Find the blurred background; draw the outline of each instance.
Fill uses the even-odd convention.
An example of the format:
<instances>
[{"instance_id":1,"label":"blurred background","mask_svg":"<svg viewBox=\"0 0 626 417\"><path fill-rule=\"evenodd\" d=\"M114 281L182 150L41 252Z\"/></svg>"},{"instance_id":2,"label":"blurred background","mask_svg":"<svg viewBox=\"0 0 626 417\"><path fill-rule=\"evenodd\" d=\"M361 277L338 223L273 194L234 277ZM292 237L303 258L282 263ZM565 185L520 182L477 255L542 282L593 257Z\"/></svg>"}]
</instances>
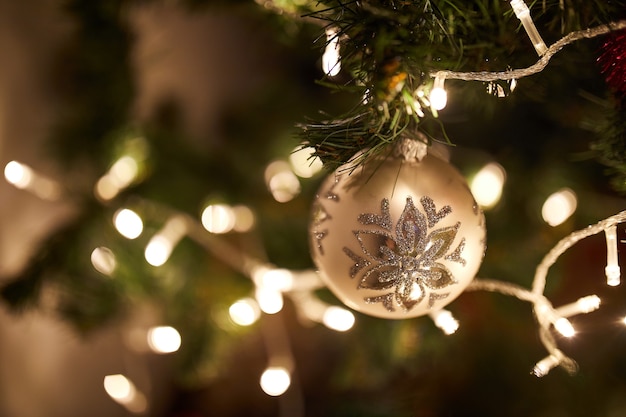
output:
<instances>
[{"instance_id":1,"label":"blurred background","mask_svg":"<svg viewBox=\"0 0 626 417\"><path fill-rule=\"evenodd\" d=\"M534 364L545 356L529 304L498 294L474 291L462 295L448 307L461 324L456 333L447 336L426 317L394 322L351 312L318 282L310 256L307 227L316 189L327 174L308 159L307 150L295 153L297 124L351 107L354 97L330 91L315 81L322 79L323 28L253 1L174 1L0 0L0 162L6 179L0 182L0 417L111 416L415 416L621 416L626 414L626 293L622 286L607 286L605 272L607 246L603 233L584 240L567 252L550 272L546 294L556 307L593 293L603 300L599 311L571 319L578 332L573 338L557 337L561 349L579 362L579 372L572 376L557 368L542 379L531 375ZM603 131L624 124L623 112L615 114L611 93L596 61L602 50L602 39L569 46L540 74L520 81L515 92L503 98L485 92L484 84L468 89L448 80L449 104L439 115L454 146L447 146L451 161L473 185L481 172L496 183L496 196L483 201L487 223L487 252L479 276L530 287L536 265L561 238L624 209L626 201L615 186L616 178L593 150ZM555 219L541 210L551 196L564 216ZM341 307L338 322L321 318L329 306ZM261 387L261 377L268 368L277 372L272 384ZM272 281L269 307L260 293L265 279ZM617 226L618 250L623 249L624 226Z\"/></svg>"}]
</instances>

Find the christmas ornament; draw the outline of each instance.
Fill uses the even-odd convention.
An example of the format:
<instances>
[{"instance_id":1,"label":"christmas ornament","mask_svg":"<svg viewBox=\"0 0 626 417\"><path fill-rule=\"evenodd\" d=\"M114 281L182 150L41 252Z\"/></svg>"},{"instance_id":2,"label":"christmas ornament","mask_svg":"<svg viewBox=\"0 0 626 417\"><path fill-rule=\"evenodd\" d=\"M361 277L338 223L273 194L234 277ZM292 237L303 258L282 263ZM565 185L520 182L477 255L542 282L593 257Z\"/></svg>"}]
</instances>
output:
<instances>
[{"instance_id":1,"label":"christmas ornament","mask_svg":"<svg viewBox=\"0 0 626 417\"><path fill-rule=\"evenodd\" d=\"M426 144L405 138L394 150L394 155L384 159L371 160L353 171L341 167L322 183L313 206L309 233L313 258L325 283L340 300L353 309L376 317L398 319L415 317L436 311L454 300L472 280L481 264L485 249L485 228L484 217L461 174L447 162L426 152Z\"/></svg>"},{"instance_id":2,"label":"christmas ornament","mask_svg":"<svg viewBox=\"0 0 626 417\"><path fill-rule=\"evenodd\" d=\"M608 35L602 47L602 53L598 58L598 62L609 86L622 98L626 96L626 30L621 30Z\"/></svg>"}]
</instances>

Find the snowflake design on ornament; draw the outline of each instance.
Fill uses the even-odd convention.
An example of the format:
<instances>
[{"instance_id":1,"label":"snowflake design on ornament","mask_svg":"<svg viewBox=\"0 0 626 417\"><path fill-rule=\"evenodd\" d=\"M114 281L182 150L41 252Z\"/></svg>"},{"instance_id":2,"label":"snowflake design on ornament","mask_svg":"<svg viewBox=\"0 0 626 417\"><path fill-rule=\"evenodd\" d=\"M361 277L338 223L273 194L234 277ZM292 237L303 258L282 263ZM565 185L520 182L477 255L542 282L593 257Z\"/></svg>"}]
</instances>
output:
<instances>
[{"instance_id":1,"label":"snowflake design on ornament","mask_svg":"<svg viewBox=\"0 0 626 417\"><path fill-rule=\"evenodd\" d=\"M383 199L381 203L381 214L360 214L357 221L365 226L378 225L378 229L371 230L367 229L353 231L359 243L363 257L344 246L343 251L355 262L350 271L350 276L354 278L363 271L358 288L378 290L385 293L378 296L363 298L368 303L381 303L389 312L394 312L397 306L407 312L427 298L430 309L437 300L446 298L450 293L444 292L436 292L457 283L456 279L445 265L439 261L446 260L466 265L466 260L460 256L466 244L463 237L455 250L450 251L461 223L459 222L452 226L438 228L434 227L438 222L452 212L451 207L447 205L437 212L432 198L424 196L420 200L424 213L417 209L411 197L407 197L406 204L394 230L389 210L389 199Z\"/></svg>"}]
</instances>

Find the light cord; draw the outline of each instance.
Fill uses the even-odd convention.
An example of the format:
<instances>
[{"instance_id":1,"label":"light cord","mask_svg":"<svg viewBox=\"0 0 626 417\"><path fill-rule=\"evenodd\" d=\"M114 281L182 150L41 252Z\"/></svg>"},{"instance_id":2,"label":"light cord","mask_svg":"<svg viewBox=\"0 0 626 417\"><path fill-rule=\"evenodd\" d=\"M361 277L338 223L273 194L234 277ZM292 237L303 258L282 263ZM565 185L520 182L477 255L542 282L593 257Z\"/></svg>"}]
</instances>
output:
<instances>
[{"instance_id":1,"label":"light cord","mask_svg":"<svg viewBox=\"0 0 626 417\"><path fill-rule=\"evenodd\" d=\"M574 42L579 40L592 38L607 34L614 31L626 29L626 20L621 20L579 31L571 32L551 45L536 63L526 68L495 72L486 71L470 72L459 72L444 70L430 72L431 77L436 78L453 79L467 81L475 81L490 82L502 80L511 80L525 77L539 73L547 66L551 58L564 47Z\"/></svg>"}]
</instances>

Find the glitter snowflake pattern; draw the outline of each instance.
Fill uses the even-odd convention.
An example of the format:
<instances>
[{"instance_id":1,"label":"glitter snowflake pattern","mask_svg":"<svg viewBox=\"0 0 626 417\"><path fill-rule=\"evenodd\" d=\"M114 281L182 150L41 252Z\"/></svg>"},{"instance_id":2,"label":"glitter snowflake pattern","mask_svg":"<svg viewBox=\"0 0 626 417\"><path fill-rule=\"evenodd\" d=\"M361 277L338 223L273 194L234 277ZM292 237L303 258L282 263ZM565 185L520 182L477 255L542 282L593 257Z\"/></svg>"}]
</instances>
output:
<instances>
[{"instance_id":1,"label":"glitter snowflake pattern","mask_svg":"<svg viewBox=\"0 0 626 417\"><path fill-rule=\"evenodd\" d=\"M436 224L452 212L451 206L445 206L437 212L433 200L428 197L422 197L420 202L424 210L423 214L415 205L411 197L407 197L405 207L393 231L393 223L389 210L389 202L386 198L381 201L381 214L368 213L359 215L358 222L365 226L376 226L376 229L367 229L352 231L359 243L362 254L358 254L346 247L343 248L345 254L353 260L354 264L350 269L350 277L355 278L361 273L358 289L371 289L381 291L382 295L363 298L368 303L381 303L388 311L393 312L398 307L407 312L426 299L430 309L436 301L447 297L449 293L440 291L458 282L441 260L453 261L465 265L466 261L460 256L466 243L463 237L455 250L450 250L460 227L460 222L448 227L435 228Z\"/></svg>"}]
</instances>

